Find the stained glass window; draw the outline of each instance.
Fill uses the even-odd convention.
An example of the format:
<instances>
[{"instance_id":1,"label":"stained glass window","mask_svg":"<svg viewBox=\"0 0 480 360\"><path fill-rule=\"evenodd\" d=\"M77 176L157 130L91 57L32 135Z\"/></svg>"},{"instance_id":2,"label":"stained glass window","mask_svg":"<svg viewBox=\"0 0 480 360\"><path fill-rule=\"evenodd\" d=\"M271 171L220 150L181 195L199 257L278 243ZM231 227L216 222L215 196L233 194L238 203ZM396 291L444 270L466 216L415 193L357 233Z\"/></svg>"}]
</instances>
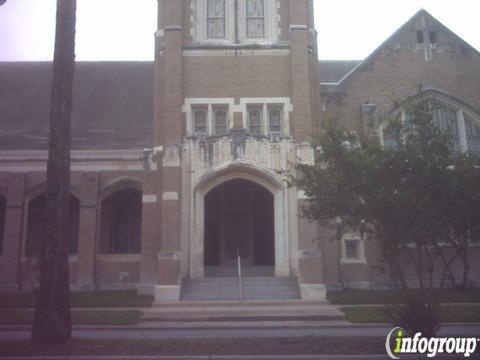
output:
<instances>
[{"instance_id":1,"label":"stained glass window","mask_svg":"<svg viewBox=\"0 0 480 360\"><path fill-rule=\"evenodd\" d=\"M467 117L465 117L465 122L466 132L468 151L471 152L475 153L480 154L480 129L472 120Z\"/></svg>"},{"instance_id":2,"label":"stained glass window","mask_svg":"<svg viewBox=\"0 0 480 360\"><path fill-rule=\"evenodd\" d=\"M225 0L208 0L207 5L207 38L225 38Z\"/></svg>"},{"instance_id":3,"label":"stained glass window","mask_svg":"<svg viewBox=\"0 0 480 360\"><path fill-rule=\"evenodd\" d=\"M458 151L460 142L459 135L456 111L453 110L441 104L434 104L433 116L434 122L438 125L440 129L449 133L452 137L453 146Z\"/></svg>"},{"instance_id":4,"label":"stained glass window","mask_svg":"<svg viewBox=\"0 0 480 360\"><path fill-rule=\"evenodd\" d=\"M269 122L270 132L273 133L280 133L281 131L281 109L277 108L270 108L269 111Z\"/></svg>"},{"instance_id":5,"label":"stained glass window","mask_svg":"<svg viewBox=\"0 0 480 360\"><path fill-rule=\"evenodd\" d=\"M215 134L226 134L227 132L227 112L223 109L218 109L214 111L215 119Z\"/></svg>"},{"instance_id":6,"label":"stained glass window","mask_svg":"<svg viewBox=\"0 0 480 360\"><path fill-rule=\"evenodd\" d=\"M264 4L264 0L246 0L246 32L248 38L265 38L265 25Z\"/></svg>"},{"instance_id":7,"label":"stained glass window","mask_svg":"<svg viewBox=\"0 0 480 360\"><path fill-rule=\"evenodd\" d=\"M206 110L202 109L197 109L195 110L194 111L194 133L198 133L205 134L207 131L207 114Z\"/></svg>"},{"instance_id":8,"label":"stained glass window","mask_svg":"<svg viewBox=\"0 0 480 360\"><path fill-rule=\"evenodd\" d=\"M249 109L249 124L250 134L255 135L261 135L261 109L259 108Z\"/></svg>"}]
</instances>

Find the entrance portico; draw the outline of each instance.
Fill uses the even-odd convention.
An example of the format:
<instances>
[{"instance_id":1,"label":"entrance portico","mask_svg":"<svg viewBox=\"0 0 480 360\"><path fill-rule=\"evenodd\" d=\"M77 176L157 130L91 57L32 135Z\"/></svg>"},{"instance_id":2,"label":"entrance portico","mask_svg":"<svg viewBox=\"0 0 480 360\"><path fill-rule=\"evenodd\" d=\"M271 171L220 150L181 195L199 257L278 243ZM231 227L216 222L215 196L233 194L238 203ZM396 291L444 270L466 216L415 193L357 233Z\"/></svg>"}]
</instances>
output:
<instances>
[{"instance_id":1,"label":"entrance portico","mask_svg":"<svg viewBox=\"0 0 480 360\"><path fill-rule=\"evenodd\" d=\"M275 276L290 276L290 251L287 239L289 231L290 219L287 203L289 190L275 174L248 163L239 163L223 167L207 173L198 183L194 191L194 202L191 226L190 249L190 278L205 277L205 266L233 265L238 250L245 265L274 266Z\"/></svg>"}]
</instances>

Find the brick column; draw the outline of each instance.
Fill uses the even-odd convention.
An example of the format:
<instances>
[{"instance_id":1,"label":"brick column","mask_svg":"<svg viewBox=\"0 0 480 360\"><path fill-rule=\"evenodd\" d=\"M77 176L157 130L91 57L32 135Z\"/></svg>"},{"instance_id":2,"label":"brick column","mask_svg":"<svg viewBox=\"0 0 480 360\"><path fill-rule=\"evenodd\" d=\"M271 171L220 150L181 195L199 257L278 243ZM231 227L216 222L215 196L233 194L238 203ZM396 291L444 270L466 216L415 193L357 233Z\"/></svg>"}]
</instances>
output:
<instances>
[{"instance_id":1,"label":"brick column","mask_svg":"<svg viewBox=\"0 0 480 360\"><path fill-rule=\"evenodd\" d=\"M156 58L157 68L156 75L160 77L156 83L156 95L155 102L157 103L156 136L155 142L163 147L162 155L158 165L161 176L161 186L158 196L160 214L161 240L160 249L158 253L156 299L160 301L177 301L179 297L180 252L181 234L180 228L181 220L181 208L180 204L181 190L181 156L179 144L182 140L182 107L183 101L182 78L183 7L183 1L173 0L165 0L161 2L164 10L163 25L163 48L158 49L158 53Z\"/></svg>"},{"instance_id":2,"label":"brick column","mask_svg":"<svg viewBox=\"0 0 480 360\"><path fill-rule=\"evenodd\" d=\"M158 254L160 243L159 218L160 220L159 203L159 178L160 174L154 169L144 172L142 191L142 218L141 241L140 283L139 292L152 295L157 284L157 270Z\"/></svg>"},{"instance_id":3,"label":"brick column","mask_svg":"<svg viewBox=\"0 0 480 360\"><path fill-rule=\"evenodd\" d=\"M82 178L80 182L82 187L82 198L80 204L78 258L76 274L76 287L82 290L95 290L95 285L94 273L95 265L95 259L97 247L96 245L97 225L98 225L97 218L97 213L98 183L98 173L82 173Z\"/></svg>"},{"instance_id":4,"label":"brick column","mask_svg":"<svg viewBox=\"0 0 480 360\"><path fill-rule=\"evenodd\" d=\"M293 135L296 142L311 141L311 137L313 128L312 117L312 102L317 100L312 98L311 85L312 80L311 76L310 67L309 52L312 51L309 47L309 1L305 0L290 1L290 26L289 24L291 47L291 59L292 99L294 111L292 121Z\"/></svg>"},{"instance_id":5,"label":"brick column","mask_svg":"<svg viewBox=\"0 0 480 360\"><path fill-rule=\"evenodd\" d=\"M12 173L8 175L7 184L7 191L6 196L7 200L5 218L4 238L0 276L0 288L3 291L17 291L19 284L19 275L21 256L21 246L23 223L23 208L25 193L25 174Z\"/></svg>"}]
</instances>

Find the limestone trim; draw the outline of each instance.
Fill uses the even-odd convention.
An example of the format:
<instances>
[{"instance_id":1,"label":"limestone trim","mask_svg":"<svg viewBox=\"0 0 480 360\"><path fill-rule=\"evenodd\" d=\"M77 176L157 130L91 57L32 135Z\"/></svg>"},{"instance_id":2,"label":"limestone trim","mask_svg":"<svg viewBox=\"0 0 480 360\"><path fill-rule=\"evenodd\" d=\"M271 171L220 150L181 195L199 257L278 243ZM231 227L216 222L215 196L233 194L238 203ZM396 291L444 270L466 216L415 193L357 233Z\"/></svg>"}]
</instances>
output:
<instances>
[{"instance_id":1,"label":"limestone trim","mask_svg":"<svg viewBox=\"0 0 480 360\"><path fill-rule=\"evenodd\" d=\"M97 262L140 262L141 258L140 254L101 254L97 253L95 257Z\"/></svg>"},{"instance_id":2,"label":"limestone trim","mask_svg":"<svg viewBox=\"0 0 480 360\"><path fill-rule=\"evenodd\" d=\"M214 188L230 180L239 179L243 179L257 184L268 190L274 197L275 274L277 276L289 276L291 271L290 266L290 248L288 242L289 225L291 221L288 209L288 189L282 180L268 170L255 165L252 163L241 161L243 162L237 162L213 169L204 175L193 189L193 206L191 207L190 220L190 264L189 272L191 278L204 277L204 222L205 196Z\"/></svg>"},{"instance_id":3,"label":"limestone trim","mask_svg":"<svg viewBox=\"0 0 480 360\"><path fill-rule=\"evenodd\" d=\"M142 203L157 203L158 199L158 196L154 194L145 194L143 195L142 196Z\"/></svg>"},{"instance_id":4,"label":"limestone trim","mask_svg":"<svg viewBox=\"0 0 480 360\"><path fill-rule=\"evenodd\" d=\"M209 49L205 49L201 48L199 49L187 49L183 50L182 55L186 57L190 57L197 56L203 57L212 56L210 57L219 56L221 57L226 56L287 56L291 53L289 48L280 48L258 49L251 49L247 48L243 49L214 49L216 48Z\"/></svg>"}]
</instances>

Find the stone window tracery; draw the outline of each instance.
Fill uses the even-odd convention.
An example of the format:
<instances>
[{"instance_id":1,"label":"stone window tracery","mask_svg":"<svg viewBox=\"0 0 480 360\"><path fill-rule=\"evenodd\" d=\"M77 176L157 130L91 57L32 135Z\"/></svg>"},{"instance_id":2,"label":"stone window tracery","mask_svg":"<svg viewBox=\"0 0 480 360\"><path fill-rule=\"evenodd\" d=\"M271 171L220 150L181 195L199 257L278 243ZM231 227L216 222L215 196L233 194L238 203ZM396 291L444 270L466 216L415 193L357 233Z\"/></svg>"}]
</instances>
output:
<instances>
[{"instance_id":1,"label":"stone window tracery","mask_svg":"<svg viewBox=\"0 0 480 360\"><path fill-rule=\"evenodd\" d=\"M248 38L265 38L265 25L264 0L246 0L246 33Z\"/></svg>"},{"instance_id":2,"label":"stone window tracery","mask_svg":"<svg viewBox=\"0 0 480 360\"><path fill-rule=\"evenodd\" d=\"M194 41L198 43L206 43L227 45L238 44L259 43L268 44L278 42L279 29L278 6L277 0L195 0L192 4L194 11L193 22L194 20L193 33Z\"/></svg>"},{"instance_id":3,"label":"stone window tracery","mask_svg":"<svg viewBox=\"0 0 480 360\"><path fill-rule=\"evenodd\" d=\"M248 111L248 117L249 131L251 135L262 135L262 109L260 108L250 108Z\"/></svg>"},{"instance_id":4,"label":"stone window tracery","mask_svg":"<svg viewBox=\"0 0 480 360\"><path fill-rule=\"evenodd\" d=\"M207 0L207 37L212 39L225 38L226 34L226 21L225 0Z\"/></svg>"},{"instance_id":5,"label":"stone window tracery","mask_svg":"<svg viewBox=\"0 0 480 360\"><path fill-rule=\"evenodd\" d=\"M275 134L279 134L281 133L282 113L282 109L278 107L269 107L268 111L269 117L269 127L270 133Z\"/></svg>"},{"instance_id":6,"label":"stone window tracery","mask_svg":"<svg viewBox=\"0 0 480 360\"><path fill-rule=\"evenodd\" d=\"M216 135L226 134L228 132L227 123L227 113L226 109L215 109L214 112L215 132Z\"/></svg>"},{"instance_id":7,"label":"stone window tracery","mask_svg":"<svg viewBox=\"0 0 480 360\"><path fill-rule=\"evenodd\" d=\"M444 132L451 136L451 142L454 149L458 151L480 154L480 118L475 119L475 115L470 111L464 108L459 104L440 98L432 97L429 104L431 117L432 121ZM396 147L396 141L391 131L389 131L388 124L384 124L380 126L381 141L384 147ZM402 110L402 121L409 123L410 115L406 112Z\"/></svg>"},{"instance_id":8,"label":"stone window tracery","mask_svg":"<svg viewBox=\"0 0 480 360\"><path fill-rule=\"evenodd\" d=\"M465 117L466 137L468 151L471 152L475 153L480 154L480 127L475 124L469 117Z\"/></svg>"},{"instance_id":9,"label":"stone window tracery","mask_svg":"<svg viewBox=\"0 0 480 360\"><path fill-rule=\"evenodd\" d=\"M196 134L206 134L207 132L207 109L199 108L193 110L193 132Z\"/></svg>"}]
</instances>

